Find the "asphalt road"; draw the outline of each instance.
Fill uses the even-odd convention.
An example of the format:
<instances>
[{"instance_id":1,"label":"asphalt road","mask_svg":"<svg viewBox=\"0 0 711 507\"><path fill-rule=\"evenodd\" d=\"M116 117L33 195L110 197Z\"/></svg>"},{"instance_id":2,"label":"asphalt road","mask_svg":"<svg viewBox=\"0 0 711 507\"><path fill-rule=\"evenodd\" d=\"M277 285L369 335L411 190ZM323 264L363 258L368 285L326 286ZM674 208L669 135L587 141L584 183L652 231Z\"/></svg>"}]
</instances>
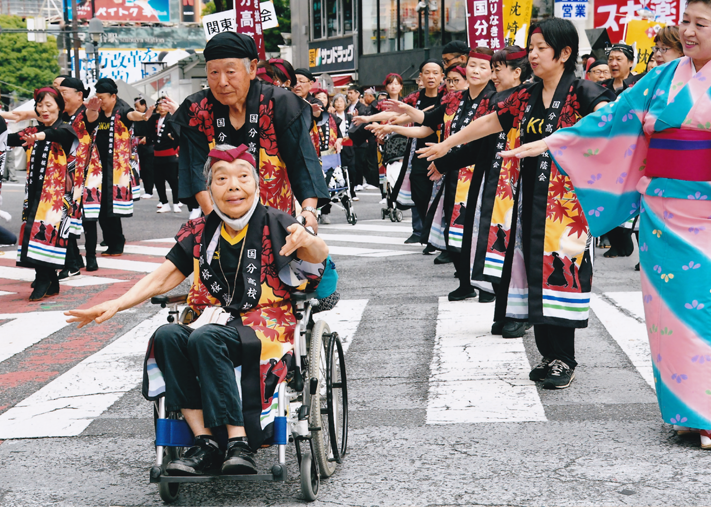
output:
<instances>
[{"instance_id":1,"label":"asphalt road","mask_svg":"<svg viewBox=\"0 0 711 507\"><path fill-rule=\"evenodd\" d=\"M472 300L453 306L441 298L456 287L451 265L433 266L433 257L421 255L420 248L400 244L408 234L407 225L380 220L379 195L365 191L356 205L358 225L349 227L341 210L332 211L333 224L320 229L335 252L343 308L363 308L345 312L343 328L352 327L347 355L350 407L349 454L332 477L322 482L316 505L489 505L711 505L707 476L711 455L699 448L698 437L677 437L661 419L644 360L644 329L635 301L641 300L639 278L633 267L638 258L596 259L594 287L596 305L587 328L576 332L577 378L568 390L544 391L527 380L527 369L539 360L531 331L520 341L488 336L492 306ZM111 328L94 327L79 337L68 325L3 360L0 355L0 439L0 506L130 506L162 504L155 486L148 483L148 472L154 458L152 408L139 394L142 347L107 365L113 370L129 372L128 383L113 393L116 399L90 419L78 436L46 437L70 416L59 406L55 415L38 412L27 418L25 430L37 429L37 438L7 438L7 415L38 402L38 393L60 390L67 397L91 398L90 384L102 382L101 370L92 378L82 377L79 387L67 380L81 363L124 339L127 333L156 314L157 309L147 304L119 316ZM288 450L290 480L282 484L223 484L183 486L177 505L298 505L307 503L301 498L293 448ZM12 266L9 252L0 259L0 291L1 313L30 313L39 324L48 313L118 294L143 273L102 269L95 274L118 280L110 285L65 288L56 302L31 305L22 302L28 283L2 279L2 270ZM135 218L124 221L127 240L134 244L174 236L188 213L157 215L153 200L138 202ZM9 227L17 230L22 188L5 185L3 208L15 214ZM276 460L272 449L259 452L260 468L266 469ZM11 318L0 314L0 354L9 338L3 330ZM127 257L139 263L148 257L137 254Z\"/></svg>"}]
</instances>

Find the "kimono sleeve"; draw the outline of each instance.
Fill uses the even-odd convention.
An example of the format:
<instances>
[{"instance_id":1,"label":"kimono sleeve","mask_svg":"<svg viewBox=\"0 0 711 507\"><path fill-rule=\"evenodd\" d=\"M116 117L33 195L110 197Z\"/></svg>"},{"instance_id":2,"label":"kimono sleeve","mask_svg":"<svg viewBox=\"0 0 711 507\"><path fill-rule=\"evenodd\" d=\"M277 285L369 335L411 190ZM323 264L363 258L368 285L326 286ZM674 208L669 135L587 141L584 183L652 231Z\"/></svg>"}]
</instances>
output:
<instances>
[{"instance_id":1,"label":"kimono sleeve","mask_svg":"<svg viewBox=\"0 0 711 507\"><path fill-rule=\"evenodd\" d=\"M653 72L619 96L617 100L583 118L573 126L558 131L546 139L552 157L560 170L570 178L594 236L600 236L638 214L640 210L640 195L636 188L644 172L649 142L643 132L643 124L654 94L649 92L659 87L658 74Z\"/></svg>"},{"instance_id":2,"label":"kimono sleeve","mask_svg":"<svg viewBox=\"0 0 711 507\"><path fill-rule=\"evenodd\" d=\"M499 122L504 132L507 132L514 128L518 127L523 118L524 109L528 102L530 95L529 88L525 85L521 85L518 89L514 91L503 100L498 101L491 105L491 111L497 114ZM538 82L532 86L541 86Z\"/></svg>"},{"instance_id":3,"label":"kimono sleeve","mask_svg":"<svg viewBox=\"0 0 711 507\"><path fill-rule=\"evenodd\" d=\"M325 262L319 263L309 263L298 258L297 252L292 253L289 257L278 254L284 244L286 237L290 234L287 228L298 222L288 214L276 210L270 209L270 213L273 217L270 221L270 237L274 254L274 259L280 280L285 284L294 288L299 287L308 281L311 289L315 287L323 274L325 267Z\"/></svg>"}]
</instances>

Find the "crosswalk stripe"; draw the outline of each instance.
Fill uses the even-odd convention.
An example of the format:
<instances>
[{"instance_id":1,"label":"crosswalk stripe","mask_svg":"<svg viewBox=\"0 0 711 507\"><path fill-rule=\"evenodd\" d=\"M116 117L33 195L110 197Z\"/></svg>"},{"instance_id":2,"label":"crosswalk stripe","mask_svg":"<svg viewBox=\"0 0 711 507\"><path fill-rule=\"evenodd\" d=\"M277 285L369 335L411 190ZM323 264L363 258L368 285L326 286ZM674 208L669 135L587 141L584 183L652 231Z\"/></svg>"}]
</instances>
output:
<instances>
[{"instance_id":1,"label":"crosswalk stripe","mask_svg":"<svg viewBox=\"0 0 711 507\"><path fill-rule=\"evenodd\" d=\"M105 277L87 275L83 275L79 277L60 281L61 285L76 287L92 286L97 285L103 285L113 283L125 282L125 280ZM17 281L30 282L35 279L35 271L29 268L25 268L4 266L0 266L0 279L7 279Z\"/></svg>"},{"instance_id":2,"label":"crosswalk stripe","mask_svg":"<svg viewBox=\"0 0 711 507\"><path fill-rule=\"evenodd\" d=\"M333 230L346 230L356 234L362 232L360 231L389 233L393 232L404 233L408 235L408 231L411 235L411 227L409 224L400 226L392 225L363 224L359 223L355 226L347 225L323 225L319 226L319 231L327 232Z\"/></svg>"},{"instance_id":3,"label":"crosswalk stripe","mask_svg":"<svg viewBox=\"0 0 711 507\"><path fill-rule=\"evenodd\" d=\"M389 250L369 249L354 247L348 247L329 245L329 254L334 255L354 256L363 257L388 257L414 254L419 252L396 250Z\"/></svg>"},{"instance_id":4,"label":"crosswalk stripe","mask_svg":"<svg viewBox=\"0 0 711 507\"><path fill-rule=\"evenodd\" d=\"M141 381L141 375L146 345L150 336L155 329L166 322L168 309L164 309L152 317L145 320L103 349L88 357L64 374L54 380L0 416L0 439L78 436L96 418Z\"/></svg>"},{"instance_id":5,"label":"crosswalk stripe","mask_svg":"<svg viewBox=\"0 0 711 507\"><path fill-rule=\"evenodd\" d=\"M431 368L426 424L444 424L461 423L543 421L547 420L535 384L527 378L530 369L522 339L507 339L489 334L493 318L494 305L470 301L452 302L440 297L434 351Z\"/></svg>"},{"instance_id":6,"label":"crosswalk stripe","mask_svg":"<svg viewBox=\"0 0 711 507\"><path fill-rule=\"evenodd\" d=\"M319 233L319 237L326 241L330 246L330 242L366 243L372 244L393 245L397 245L407 247L421 247L420 243L407 245L403 243L407 237L396 237L367 235L345 234L337 234Z\"/></svg>"},{"instance_id":7,"label":"crosswalk stripe","mask_svg":"<svg viewBox=\"0 0 711 507\"><path fill-rule=\"evenodd\" d=\"M103 257L97 257L97 262L100 268L109 269L113 269L126 271L150 273L156 270L162 263L154 262L148 262L128 260L124 260L119 258Z\"/></svg>"},{"instance_id":8,"label":"crosswalk stripe","mask_svg":"<svg viewBox=\"0 0 711 507\"><path fill-rule=\"evenodd\" d=\"M0 326L0 335L2 339L0 343L0 362L4 361L58 331L67 325L66 318L61 311L48 311L44 312L37 312L14 314L0 314L0 321L10 320Z\"/></svg>"},{"instance_id":9,"label":"crosswalk stripe","mask_svg":"<svg viewBox=\"0 0 711 507\"><path fill-rule=\"evenodd\" d=\"M343 345L344 353L346 353L351 344L361 320L368 301L367 299L360 299L358 300L343 300L339 301L335 308L331 310L319 313L313 316L315 321L322 320L329 324L331 331L337 332Z\"/></svg>"},{"instance_id":10,"label":"crosswalk stripe","mask_svg":"<svg viewBox=\"0 0 711 507\"><path fill-rule=\"evenodd\" d=\"M608 332L628 357L641 376L654 391L655 389L652 364L644 317L642 295L640 291L634 292L622 292L606 293L602 296L592 293L591 302L591 307L597 317L605 327Z\"/></svg>"},{"instance_id":11,"label":"crosswalk stripe","mask_svg":"<svg viewBox=\"0 0 711 507\"><path fill-rule=\"evenodd\" d=\"M0 292L0 296L11 295L16 294L15 292L1 291Z\"/></svg>"}]
</instances>

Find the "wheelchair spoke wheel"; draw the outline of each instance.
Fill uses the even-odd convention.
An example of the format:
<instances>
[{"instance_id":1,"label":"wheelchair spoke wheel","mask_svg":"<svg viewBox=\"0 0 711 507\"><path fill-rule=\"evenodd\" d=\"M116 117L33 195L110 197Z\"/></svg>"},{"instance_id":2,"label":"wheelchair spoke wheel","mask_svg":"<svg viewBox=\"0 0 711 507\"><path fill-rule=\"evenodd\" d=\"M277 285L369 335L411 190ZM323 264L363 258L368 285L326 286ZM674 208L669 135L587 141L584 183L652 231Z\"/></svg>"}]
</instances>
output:
<instances>
[{"instance_id":1,"label":"wheelchair spoke wheel","mask_svg":"<svg viewBox=\"0 0 711 507\"><path fill-rule=\"evenodd\" d=\"M327 356L327 371L326 380L329 436L333 455L337 463L341 463L347 448L348 426L348 403L347 384L345 360L341 340L334 332L329 344Z\"/></svg>"},{"instance_id":2,"label":"wheelchair spoke wheel","mask_svg":"<svg viewBox=\"0 0 711 507\"><path fill-rule=\"evenodd\" d=\"M322 476L326 478L331 476L335 472L336 466L336 461L330 439L326 381L328 364L327 353L330 342L330 327L323 321L318 321L314 326L311 332L311 339L309 353L309 379L317 379L318 387L315 393L311 395L311 402L309 420L309 425L312 429L311 433L315 458Z\"/></svg>"}]
</instances>

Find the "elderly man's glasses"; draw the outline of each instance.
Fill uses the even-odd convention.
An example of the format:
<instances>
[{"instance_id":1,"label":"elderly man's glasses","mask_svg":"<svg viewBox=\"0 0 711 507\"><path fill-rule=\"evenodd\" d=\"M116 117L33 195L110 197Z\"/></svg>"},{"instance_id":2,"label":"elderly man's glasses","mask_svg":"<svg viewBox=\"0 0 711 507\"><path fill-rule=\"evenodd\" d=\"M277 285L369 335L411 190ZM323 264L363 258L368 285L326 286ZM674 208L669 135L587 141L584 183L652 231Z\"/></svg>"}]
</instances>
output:
<instances>
[{"instance_id":1,"label":"elderly man's glasses","mask_svg":"<svg viewBox=\"0 0 711 507\"><path fill-rule=\"evenodd\" d=\"M603 70L596 69L589 71L589 73L595 76L611 76L610 71L606 70Z\"/></svg>"}]
</instances>

